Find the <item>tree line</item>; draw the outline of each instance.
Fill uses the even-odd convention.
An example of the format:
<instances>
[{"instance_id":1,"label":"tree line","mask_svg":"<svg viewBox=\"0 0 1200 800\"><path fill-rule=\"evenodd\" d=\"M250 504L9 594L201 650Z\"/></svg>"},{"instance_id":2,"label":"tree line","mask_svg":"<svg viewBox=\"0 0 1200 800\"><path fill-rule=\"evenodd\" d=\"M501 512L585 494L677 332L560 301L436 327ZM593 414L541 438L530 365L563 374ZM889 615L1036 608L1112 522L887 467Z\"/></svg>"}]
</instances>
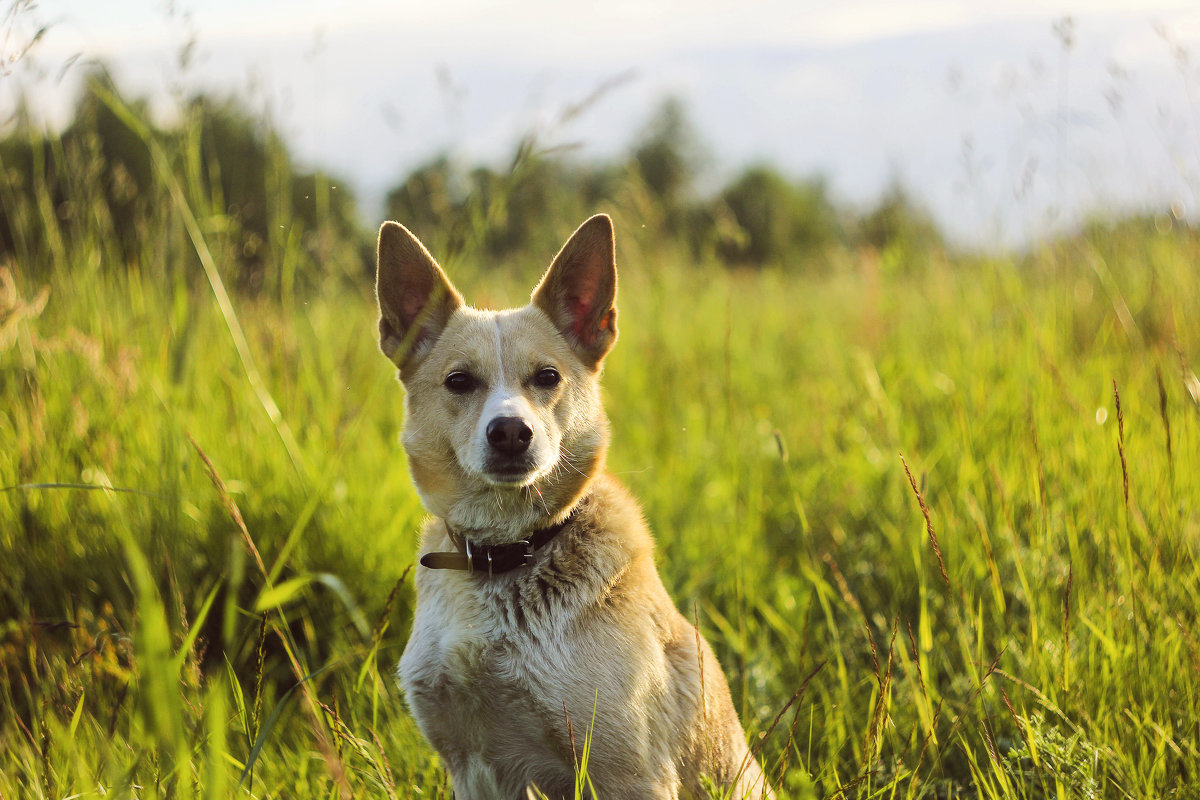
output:
<instances>
[{"instance_id":1,"label":"tree line","mask_svg":"<svg viewBox=\"0 0 1200 800\"><path fill-rule=\"evenodd\" d=\"M103 269L171 270L166 254L189 213L201 220L223 269L240 290L290 289L334 275L360 276L373 270L372 233L346 184L325 173L299 170L276 129L237 100L201 94L186 101L171 126L153 125L145 99L124 100L106 71L89 74L66 128L55 134L36 127L21 108L0 143L0 256L32 270L51 269L75 243L90 242L105 254ZM697 260L717 260L732 267L774 267L810 271L827 270L832 251L862 248L916 252L942 247L942 237L932 219L897 184L865 213L838 205L821 176L792 180L767 163L747 166L713 193L699 191L703 152L681 100L664 100L621 155L605 163L585 163L528 135L515 145L511 160L502 166L466 165L440 153L401 178L386 197L385 216L407 224L441 254L503 260L559 242L563 231L599 208L615 207L637 215L652 238L677 246ZM148 247L156 237L163 239L164 248Z\"/></svg>"}]
</instances>

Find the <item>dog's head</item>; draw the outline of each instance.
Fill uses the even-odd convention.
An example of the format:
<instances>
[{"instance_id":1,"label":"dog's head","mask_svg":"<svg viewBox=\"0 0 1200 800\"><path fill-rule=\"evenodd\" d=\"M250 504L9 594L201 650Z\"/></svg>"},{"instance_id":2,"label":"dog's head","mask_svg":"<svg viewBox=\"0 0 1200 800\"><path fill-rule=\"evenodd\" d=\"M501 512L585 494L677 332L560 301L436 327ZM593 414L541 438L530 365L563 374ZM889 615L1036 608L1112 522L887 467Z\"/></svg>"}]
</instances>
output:
<instances>
[{"instance_id":1,"label":"dog's head","mask_svg":"<svg viewBox=\"0 0 1200 800\"><path fill-rule=\"evenodd\" d=\"M607 441L607 425L600 402L598 380L602 360L616 340L616 275L612 221L603 214L588 219L567 241L534 291L530 305L514 310L483 311L467 307L438 264L411 232L395 222L384 222L379 237L377 284L380 348L398 368L406 390L406 421L403 441L417 489L429 511L469 530L480 543L522 538L529 529L555 521L579 498L602 463Z\"/></svg>"}]
</instances>

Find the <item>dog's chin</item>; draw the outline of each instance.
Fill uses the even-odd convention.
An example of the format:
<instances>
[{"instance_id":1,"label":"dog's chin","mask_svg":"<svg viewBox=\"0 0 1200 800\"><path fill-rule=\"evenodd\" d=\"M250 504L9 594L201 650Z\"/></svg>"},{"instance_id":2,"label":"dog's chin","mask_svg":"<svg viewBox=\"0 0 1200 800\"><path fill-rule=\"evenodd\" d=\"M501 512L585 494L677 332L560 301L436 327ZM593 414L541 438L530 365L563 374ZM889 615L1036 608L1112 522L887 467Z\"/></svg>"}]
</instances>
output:
<instances>
[{"instance_id":1,"label":"dog's chin","mask_svg":"<svg viewBox=\"0 0 1200 800\"><path fill-rule=\"evenodd\" d=\"M527 487L543 475L544 471L535 465L504 465L490 466L481 473L482 478L491 486L497 488L511 488L515 489Z\"/></svg>"}]
</instances>

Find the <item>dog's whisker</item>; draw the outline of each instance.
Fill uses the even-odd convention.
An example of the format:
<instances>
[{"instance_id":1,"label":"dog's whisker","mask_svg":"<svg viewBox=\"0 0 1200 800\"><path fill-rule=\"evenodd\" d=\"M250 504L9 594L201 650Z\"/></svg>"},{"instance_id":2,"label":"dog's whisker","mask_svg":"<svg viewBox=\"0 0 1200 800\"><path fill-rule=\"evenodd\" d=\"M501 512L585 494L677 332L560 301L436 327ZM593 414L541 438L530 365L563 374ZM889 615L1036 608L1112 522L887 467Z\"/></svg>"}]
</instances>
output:
<instances>
[{"instance_id":1,"label":"dog's whisker","mask_svg":"<svg viewBox=\"0 0 1200 800\"><path fill-rule=\"evenodd\" d=\"M579 475L586 478L587 474L576 465L573 459L562 459L556 467L557 469L569 469Z\"/></svg>"},{"instance_id":2,"label":"dog's whisker","mask_svg":"<svg viewBox=\"0 0 1200 800\"><path fill-rule=\"evenodd\" d=\"M538 499L540 502L543 510L548 517L551 513L542 492L535 485L531 484L530 486L537 495ZM531 493L530 498L532 504L532 495Z\"/></svg>"},{"instance_id":3,"label":"dog's whisker","mask_svg":"<svg viewBox=\"0 0 1200 800\"><path fill-rule=\"evenodd\" d=\"M576 465L576 456L564 445L560 444L560 453L566 457L561 457L555 465L555 470L559 469L568 468L577 474L586 478L587 474Z\"/></svg>"}]
</instances>

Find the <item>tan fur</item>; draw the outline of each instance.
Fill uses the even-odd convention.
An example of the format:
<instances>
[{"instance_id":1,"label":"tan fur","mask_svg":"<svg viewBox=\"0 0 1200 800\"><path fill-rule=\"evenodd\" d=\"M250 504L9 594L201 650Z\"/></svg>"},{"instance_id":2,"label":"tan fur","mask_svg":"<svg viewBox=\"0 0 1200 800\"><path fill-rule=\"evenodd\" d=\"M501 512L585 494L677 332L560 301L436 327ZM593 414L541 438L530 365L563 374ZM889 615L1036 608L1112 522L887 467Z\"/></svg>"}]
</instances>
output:
<instances>
[{"instance_id":1,"label":"tan fur","mask_svg":"<svg viewBox=\"0 0 1200 800\"><path fill-rule=\"evenodd\" d=\"M381 348L398 367L406 389L405 448L419 494L433 517L422 532L421 553L456 550L447 527L481 545L505 544L575 515L559 535L536 553L533 564L499 575L418 567L414 627L399 666L399 678L421 730L443 758L458 798L522 798L531 784L552 798L573 796L578 755L591 729L588 776L603 798L672 798L702 796L702 774L732 790L731 797L772 797L761 770L750 754L723 676L711 649L672 604L656 571L651 538L635 500L603 469L609 429L600 401L598 379L602 360L617 338L612 223L603 214L587 220L566 243L525 308L497 312L468 309L436 263L409 231L386 222L380 232L378 285ZM526 419L532 438L519 466L497 466L483 430L495 414ZM457 371L475 379L471 392L451 391L446 378ZM548 367L562 376L553 388L539 384L535 376Z\"/></svg>"}]
</instances>

